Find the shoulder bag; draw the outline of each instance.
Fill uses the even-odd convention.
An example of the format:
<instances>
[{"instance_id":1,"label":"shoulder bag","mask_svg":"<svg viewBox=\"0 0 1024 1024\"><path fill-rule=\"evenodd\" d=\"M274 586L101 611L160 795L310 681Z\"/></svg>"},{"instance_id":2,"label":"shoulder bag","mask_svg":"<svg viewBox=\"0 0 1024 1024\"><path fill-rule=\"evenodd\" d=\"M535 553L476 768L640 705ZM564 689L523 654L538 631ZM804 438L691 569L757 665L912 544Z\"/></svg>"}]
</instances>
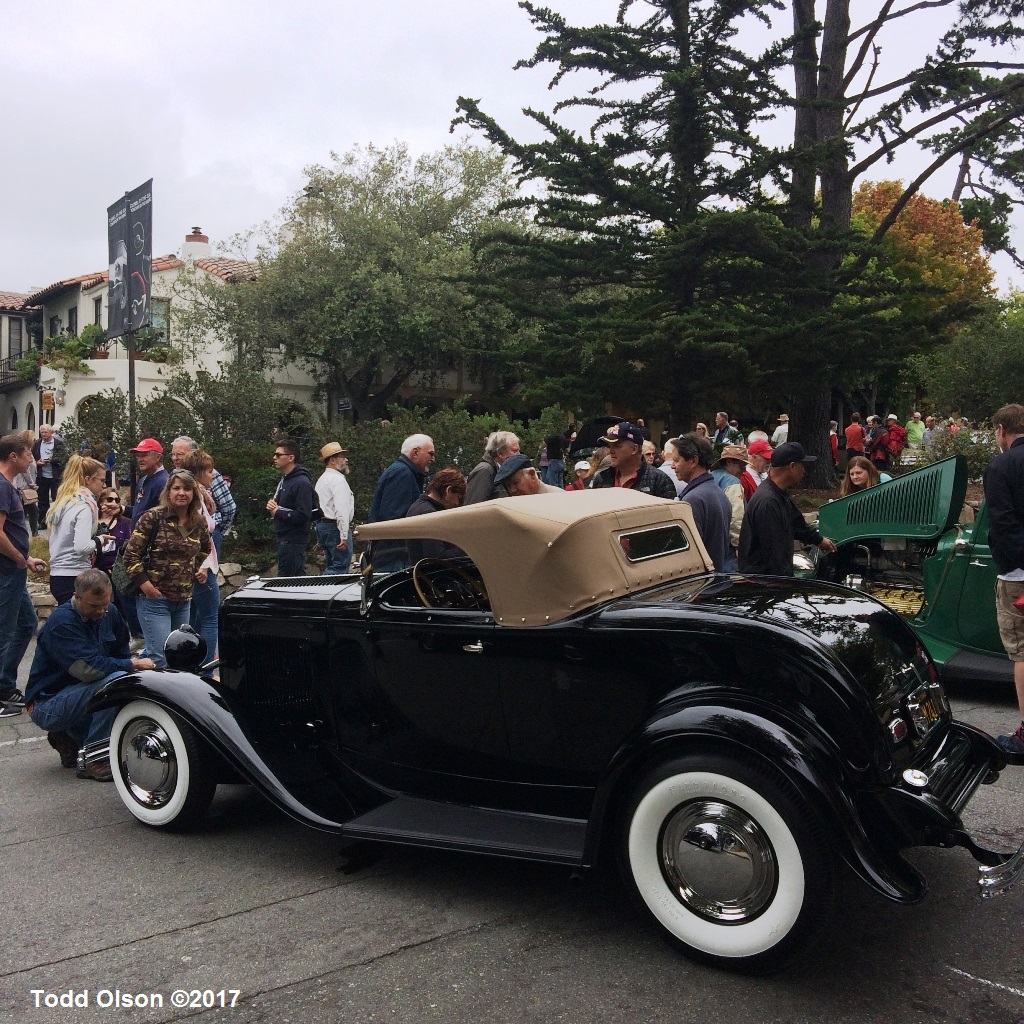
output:
<instances>
[{"instance_id":1,"label":"shoulder bag","mask_svg":"<svg viewBox=\"0 0 1024 1024\"><path fill-rule=\"evenodd\" d=\"M119 595L123 597L132 597L139 593L141 585L134 580L127 570L125 564L125 546L118 554L110 571L111 580ZM160 525L162 516L154 516L154 522L150 532L142 558L142 563L146 565L153 542Z\"/></svg>"}]
</instances>

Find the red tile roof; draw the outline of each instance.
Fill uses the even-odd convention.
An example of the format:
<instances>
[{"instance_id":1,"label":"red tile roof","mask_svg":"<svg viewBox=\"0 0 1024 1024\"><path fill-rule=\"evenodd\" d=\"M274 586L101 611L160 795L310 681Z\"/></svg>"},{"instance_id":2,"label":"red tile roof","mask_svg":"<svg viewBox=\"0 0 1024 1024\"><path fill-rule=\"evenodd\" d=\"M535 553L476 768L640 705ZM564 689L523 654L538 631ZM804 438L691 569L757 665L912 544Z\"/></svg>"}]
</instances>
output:
<instances>
[{"instance_id":1,"label":"red tile roof","mask_svg":"<svg viewBox=\"0 0 1024 1024\"><path fill-rule=\"evenodd\" d=\"M226 281L251 280L257 276L256 265L247 261L231 259L224 257L208 257L195 260L195 265L205 271ZM58 281L28 296L17 296L23 300L30 300L34 304L41 304L57 292L73 285L79 285L85 290L108 281L108 270L104 270ZM180 268L186 264L174 254L153 257L152 266L153 273L157 273ZM5 295L16 294L0 292L0 299Z\"/></svg>"},{"instance_id":2,"label":"red tile roof","mask_svg":"<svg viewBox=\"0 0 1024 1024\"><path fill-rule=\"evenodd\" d=\"M28 308L27 303L29 296L24 294L5 291L0 291L0 309L7 311L21 311Z\"/></svg>"},{"instance_id":3,"label":"red tile roof","mask_svg":"<svg viewBox=\"0 0 1024 1024\"><path fill-rule=\"evenodd\" d=\"M207 257L195 260L195 265L205 271L226 281L253 280L258 276L258 269L256 264L248 261L232 259L225 257Z\"/></svg>"}]
</instances>

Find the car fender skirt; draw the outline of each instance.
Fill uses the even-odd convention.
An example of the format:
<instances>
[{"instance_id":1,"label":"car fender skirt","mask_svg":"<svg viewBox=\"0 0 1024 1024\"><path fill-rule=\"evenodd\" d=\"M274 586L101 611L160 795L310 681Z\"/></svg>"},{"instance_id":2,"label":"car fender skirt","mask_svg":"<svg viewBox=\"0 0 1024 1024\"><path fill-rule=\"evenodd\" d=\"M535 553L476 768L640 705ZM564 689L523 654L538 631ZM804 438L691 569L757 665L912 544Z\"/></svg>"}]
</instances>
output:
<instances>
[{"instance_id":1,"label":"car fender skirt","mask_svg":"<svg viewBox=\"0 0 1024 1024\"><path fill-rule=\"evenodd\" d=\"M142 672L117 678L97 692L87 708L91 711L123 706L134 700L149 700L179 715L230 765L288 815L312 827L333 832L340 832L344 823L326 818L305 806L284 788L243 733L223 694L208 681L192 673L160 670Z\"/></svg>"},{"instance_id":2,"label":"car fender skirt","mask_svg":"<svg viewBox=\"0 0 1024 1024\"><path fill-rule=\"evenodd\" d=\"M620 784L664 760L701 749L769 764L792 784L822 818L835 844L835 849L855 874L885 897L904 904L922 900L927 888L924 878L891 844L874 841L849 794L854 792L845 767L823 743L806 737L800 740L786 726L742 709L702 704L675 710L649 723L639 739L619 753L596 798L595 811L600 816L613 805L614 795L622 791Z\"/></svg>"}]
</instances>

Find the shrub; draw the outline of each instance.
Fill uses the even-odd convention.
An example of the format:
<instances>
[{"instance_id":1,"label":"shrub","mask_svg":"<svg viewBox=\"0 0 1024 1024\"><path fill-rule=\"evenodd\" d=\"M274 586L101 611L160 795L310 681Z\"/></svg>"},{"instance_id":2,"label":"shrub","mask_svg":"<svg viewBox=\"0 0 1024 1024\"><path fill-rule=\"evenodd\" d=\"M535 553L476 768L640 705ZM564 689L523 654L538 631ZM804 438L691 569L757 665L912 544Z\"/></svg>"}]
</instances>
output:
<instances>
[{"instance_id":1,"label":"shrub","mask_svg":"<svg viewBox=\"0 0 1024 1024\"><path fill-rule=\"evenodd\" d=\"M921 448L917 465L924 466L957 454L963 455L967 461L969 479L974 480L980 479L988 465L999 452L994 433L990 428L984 426L980 428L964 428L953 434L945 430L939 430L934 436L929 444Z\"/></svg>"}]
</instances>

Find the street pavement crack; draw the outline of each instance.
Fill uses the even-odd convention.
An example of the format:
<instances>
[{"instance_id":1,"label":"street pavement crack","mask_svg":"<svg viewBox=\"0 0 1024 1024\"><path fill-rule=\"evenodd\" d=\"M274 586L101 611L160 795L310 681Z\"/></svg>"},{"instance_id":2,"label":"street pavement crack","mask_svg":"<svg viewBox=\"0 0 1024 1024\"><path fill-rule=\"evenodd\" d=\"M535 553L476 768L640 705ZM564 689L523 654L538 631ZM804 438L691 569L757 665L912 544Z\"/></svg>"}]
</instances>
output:
<instances>
[{"instance_id":1,"label":"street pavement crack","mask_svg":"<svg viewBox=\"0 0 1024 1024\"><path fill-rule=\"evenodd\" d=\"M332 890L359 883L365 880L365 876L341 879L331 884L260 904L246 907L232 912L186 923L178 927L157 931L121 942L56 959L37 963L5 974L0 972L0 979L13 978L38 970L70 963L110 951L127 948L156 939L183 933L196 928L241 917L269 908L282 905ZM397 868L376 873L373 878L389 877L409 872L411 868Z\"/></svg>"},{"instance_id":2,"label":"street pavement crack","mask_svg":"<svg viewBox=\"0 0 1024 1024\"><path fill-rule=\"evenodd\" d=\"M535 907L530 913L509 914L490 920L454 929L448 932L403 944L370 957L338 966L328 971L290 980L279 985L245 994L243 1001L250 1006L254 999L284 991L316 981L334 977L348 971L386 961L401 954L437 943L466 936L485 933L530 918L538 911ZM182 1020L202 1017L214 1012L223 1015L223 1010L205 1008L194 1013L187 1013L167 1020ZM556 939L552 938L543 943L537 942L533 946L551 945Z\"/></svg>"}]
</instances>

